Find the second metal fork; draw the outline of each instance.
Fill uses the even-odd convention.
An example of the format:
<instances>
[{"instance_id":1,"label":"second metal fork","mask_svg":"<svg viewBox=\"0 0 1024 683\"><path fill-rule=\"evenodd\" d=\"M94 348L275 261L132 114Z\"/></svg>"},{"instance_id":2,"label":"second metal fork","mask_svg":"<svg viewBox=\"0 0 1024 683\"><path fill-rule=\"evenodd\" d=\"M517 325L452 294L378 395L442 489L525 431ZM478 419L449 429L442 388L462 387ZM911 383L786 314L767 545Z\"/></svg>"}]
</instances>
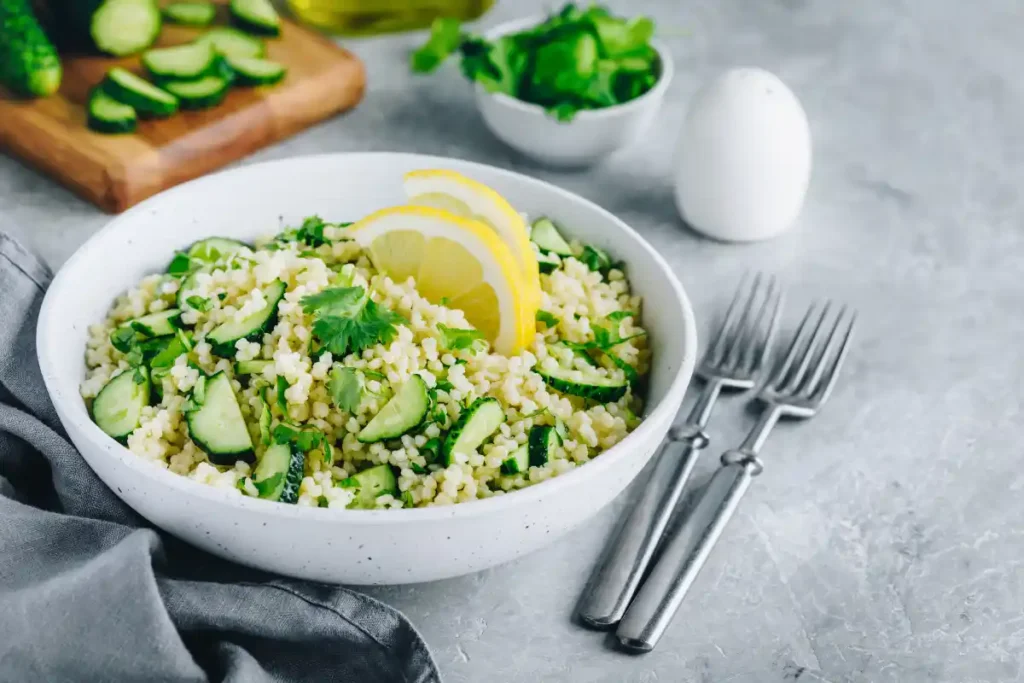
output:
<instances>
[{"instance_id":1,"label":"second metal fork","mask_svg":"<svg viewBox=\"0 0 1024 683\"><path fill-rule=\"evenodd\" d=\"M844 307L834 316L830 315L831 303L822 307L812 306L804 317L784 359L758 393L757 399L765 405L757 423L738 449L726 451L721 458L722 465L712 478L699 502L680 529L666 544L665 550L619 624L616 635L624 647L637 651L651 651L665 631L754 478L762 472L763 466L758 454L772 428L781 417L811 418L831 394L847 352L856 317Z\"/></svg>"},{"instance_id":2,"label":"second metal fork","mask_svg":"<svg viewBox=\"0 0 1024 683\"><path fill-rule=\"evenodd\" d=\"M644 489L597 568L580 605L579 616L587 624L600 628L612 626L621 619L641 580L698 459L699 453L709 442L704 431L717 398L723 389L745 390L753 388L766 359L777 325L781 303L781 292L773 276L765 277L758 273L752 280L746 276L742 279L715 338L696 369L696 375L706 382L683 427L673 427L666 441L656 455L654 467Z\"/></svg>"}]
</instances>

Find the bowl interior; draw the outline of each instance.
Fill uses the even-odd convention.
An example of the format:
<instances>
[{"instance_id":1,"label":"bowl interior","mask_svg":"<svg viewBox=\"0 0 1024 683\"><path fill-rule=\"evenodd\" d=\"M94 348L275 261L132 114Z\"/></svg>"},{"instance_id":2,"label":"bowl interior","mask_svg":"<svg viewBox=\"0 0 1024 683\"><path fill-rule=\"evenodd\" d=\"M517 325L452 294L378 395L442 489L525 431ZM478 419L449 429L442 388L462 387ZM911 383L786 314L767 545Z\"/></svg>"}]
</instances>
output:
<instances>
[{"instance_id":1,"label":"bowl interior","mask_svg":"<svg viewBox=\"0 0 1024 683\"><path fill-rule=\"evenodd\" d=\"M175 476L150 466L118 447L92 424L77 388L85 373L84 352L89 326L101 321L115 298L145 275L164 271L174 252L201 238L215 235L247 239L274 233L314 213L332 221L351 221L382 207L404 202L402 173L419 168L450 168L464 173L500 191L516 209L533 216L547 215L563 226L567 235L601 247L626 263L633 290L644 297L644 325L651 335L654 358L645 412L676 410L692 370L696 347L693 317L686 296L662 259L631 229L598 206L542 181L487 166L443 158L406 154L370 153L302 157L244 167L208 176L167 191L120 215L79 249L59 272L47 294L40 318L38 339L40 365L52 399L65 422L69 419L95 438L109 443L108 453L117 451L159 476ZM565 476L576 476L587 467Z\"/></svg>"}]
</instances>

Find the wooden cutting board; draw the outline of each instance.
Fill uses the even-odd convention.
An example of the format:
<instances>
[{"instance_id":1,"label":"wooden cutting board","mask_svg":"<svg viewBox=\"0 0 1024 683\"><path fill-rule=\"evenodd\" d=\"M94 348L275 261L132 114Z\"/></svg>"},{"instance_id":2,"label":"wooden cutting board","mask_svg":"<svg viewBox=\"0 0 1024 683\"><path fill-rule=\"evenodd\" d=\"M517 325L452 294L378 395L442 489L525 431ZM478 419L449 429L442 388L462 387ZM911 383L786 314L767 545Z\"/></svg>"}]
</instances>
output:
<instances>
[{"instance_id":1,"label":"wooden cutting board","mask_svg":"<svg viewBox=\"0 0 1024 683\"><path fill-rule=\"evenodd\" d=\"M266 40L268 58L288 66L288 76L277 85L259 88L233 87L222 104L202 111L182 111L167 119L142 121L133 135L103 135L87 130L85 104L90 89L102 80L108 69L118 64L141 74L138 57L120 59L92 56L62 55L64 77L59 93L47 99L19 100L0 89L0 149L24 159L107 212L120 212L158 192L228 164L357 104L365 91L365 70L360 60L321 35L285 20L280 38ZM158 45L173 45L191 41L204 30L168 25L162 30ZM224 25L224 17L218 17L217 25Z\"/></svg>"}]
</instances>

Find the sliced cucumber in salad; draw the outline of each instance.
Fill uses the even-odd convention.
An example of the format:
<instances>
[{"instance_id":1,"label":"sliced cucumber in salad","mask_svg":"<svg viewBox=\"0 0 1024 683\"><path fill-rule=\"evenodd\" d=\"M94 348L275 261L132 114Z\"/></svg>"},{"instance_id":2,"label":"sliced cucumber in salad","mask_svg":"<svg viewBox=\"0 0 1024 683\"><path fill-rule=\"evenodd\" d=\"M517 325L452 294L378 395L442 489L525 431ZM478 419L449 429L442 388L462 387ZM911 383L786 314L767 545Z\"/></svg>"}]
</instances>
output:
<instances>
[{"instance_id":1,"label":"sliced cucumber in salad","mask_svg":"<svg viewBox=\"0 0 1024 683\"><path fill-rule=\"evenodd\" d=\"M528 438L528 457L530 466L541 467L548 463L553 458L555 450L561 442L555 427L546 425L539 425L531 428Z\"/></svg>"},{"instance_id":2,"label":"sliced cucumber in salad","mask_svg":"<svg viewBox=\"0 0 1024 683\"><path fill-rule=\"evenodd\" d=\"M273 361L260 359L245 361L239 361L235 363L234 369L235 375L262 375L264 371L268 366L273 365Z\"/></svg>"},{"instance_id":3,"label":"sliced cucumber in salad","mask_svg":"<svg viewBox=\"0 0 1024 683\"><path fill-rule=\"evenodd\" d=\"M148 372L145 367L130 368L108 381L93 401L92 413L95 423L107 434L116 439L124 439L140 425L142 410L149 404L150 390L150 381Z\"/></svg>"},{"instance_id":4,"label":"sliced cucumber in salad","mask_svg":"<svg viewBox=\"0 0 1024 683\"><path fill-rule=\"evenodd\" d=\"M571 395L593 400L601 403L618 401L625 394L629 386L627 382L615 380L599 375L596 371L592 372L562 368L551 370L538 369L537 371L548 385L558 391Z\"/></svg>"},{"instance_id":5,"label":"sliced cucumber in salad","mask_svg":"<svg viewBox=\"0 0 1024 683\"><path fill-rule=\"evenodd\" d=\"M365 470L356 474L344 481L343 486L352 487L359 489L355 497L348 507L358 509L374 509L376 498L385 494L398 495L398 487L394 473L389 465L383 464Z\"/></svg>"},{"instance_id":6,"label":"sliced cucumber in salad","mask_svg":"<svg viewBox=\"0 0 1024 683\"><path fill-rule=\"evenodd\" d=\"M174 308L156 313L150 314L128 321L125 325L129 326L143 338L149 338L173 335L180 326L181 310Z\"/></svg>"},{"instance_id":7,"label":"sliced cucumber in salad","mask_svg":"<svg viewBox=\"0 0 1024 683\"><path fill-rule=\"evenodd\" d=\"M195 242L190 247L187 253L191 259L208 264L216 264L239 252L243 249L252 249L251 245L238 240L222 237L212 237Z\"/></svg>"},{"instance_id":8,"label":"sliced cucumber in salad","mask_svg":"<svg viewBox=\"0 0 1024 683\"><path fill-rule=\"evenodd\" d=\"M430 406L429 392L425 382L419 375L412 375L409 379L367 425L356 435L359 442L372 443L401 436L423 423Z\"/></svg>"},{"instance_id":9,"label":"sliced cucumber in salad","mask_svg":"<svg viewBox=\"0 0 1024 683\"><path fill-rule=\"evenodd\" d=\"M195 409L187 411L186 418L190 438L207 454L212 463L229 467L239 460L250 462L254 461L253 445L229 377L222 371L208 378L192 391L192 401L199 406Z\"/></svg>"},{"instance_id":10,"label":"sliced cucumber in salad","mask_svg":"<svg viewBox=\"0 0 1024 683\"><path fill-rule=\"evenodd\" d=\"M562 236L553 222L549 219L545 217L541 217L534 222L531 229L531 240L544 252L548 252L562 256L572 256L573 253L569 244Z\"/></svg>"},{"instance_id":11,"label":"sliced cucumber in salad","mask_svg":"<svg viewBox=\"0 0 1024 683\"><path fill-rule=\"evenodd\" d=\"M245 339L258 341L264 333L272 328L276 317L278 306L285 293L286 287L284 282L277 280L266 287L263 291L266 303L264 307L254 313L239 321L235 320L229 320L217 326L207 335L206 340L212 344L214 353L223 357L233 357L236 351L235 345L240 340Z\"/></svg>"},{"instance_id":12,"label":"sliced cucumber in salad","mask_svg":"<svg viewBox=\"0 0 1024 683\"><path fill-rule=\"evenodd\" d=\"M445 466L452 464L454 453L471 454L505 422L505 413L499 401L492 397L479 398L460 415L459 419L449 432L442 446L441 453L442 461Z\"/></svg>"},{"instance_id":13,"label":"sliced cucumber in salad","mask_svg":"<svg viewBox=\"0 0 1024 683\"><path fill-rule=\"evenodd\" d=\"M527 472L530 466L529 453L529 444L523 444L501 463L500 471L504 474L509 475L513 475Z\"/></svg>"},{"instance_id":14,"label":"sliced cucumber in salad","mask_svg":"<svg viewBox=\"0 0 1024 683\"><path fill-rule=\"evenodd\" d=\"M260 458L254 470L252 478L261 498L286 503L297 503L299 488L304 474L305 460L304 454L293 446L282 444L274 444L268 448Z\"/></svg>"}]
</instances>

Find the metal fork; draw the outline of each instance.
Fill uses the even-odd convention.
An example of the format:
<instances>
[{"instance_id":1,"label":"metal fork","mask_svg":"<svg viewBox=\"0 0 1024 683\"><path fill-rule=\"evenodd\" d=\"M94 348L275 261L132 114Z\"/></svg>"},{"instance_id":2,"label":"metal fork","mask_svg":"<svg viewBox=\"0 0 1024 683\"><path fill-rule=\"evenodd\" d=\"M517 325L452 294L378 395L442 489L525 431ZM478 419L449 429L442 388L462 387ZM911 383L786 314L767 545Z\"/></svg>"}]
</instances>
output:
<instances>
[{"instance_id":1,"label":"metal fork","mask_svg":"<svg viewBox=\"0 0 1024 683\"><path fill-rule=\"evenodd\" d=\"M587 624L600 628L612 626L620 620L633 596L652 557L702 450L710 442L704 431L717 398L723 389L747 390L753 388L766 359L777 326L782 296L775 278L757 273L752 280L746 274L741 280L715 338L695 371L705 385L685 424L672 429L655 457L656 463L644 489L594 573L581 602L579 617Z\"/></svg>"},{"instance_id":2,"label":"metal fork","mask_svg":"<svg viewBox=\"0 0 1024 683\"><path fill-rule=\"evenodd\" d=\"M857 315L843 306L837 314L829 315L834 305L830 302L822 306L812 305L805 315L784 359L755 398L765 406L756 424L738 449L726 451L721 457L722 466L717 470L700 501L678 532L667 542L663 553L619 624L616 635L625 648L645 652L653 649L666 629L755 476L762 472L763 464L758 454L771 430L781 417L809 418L815 415L830 395L848 350Z\"/></svg>"}]
</instances>

